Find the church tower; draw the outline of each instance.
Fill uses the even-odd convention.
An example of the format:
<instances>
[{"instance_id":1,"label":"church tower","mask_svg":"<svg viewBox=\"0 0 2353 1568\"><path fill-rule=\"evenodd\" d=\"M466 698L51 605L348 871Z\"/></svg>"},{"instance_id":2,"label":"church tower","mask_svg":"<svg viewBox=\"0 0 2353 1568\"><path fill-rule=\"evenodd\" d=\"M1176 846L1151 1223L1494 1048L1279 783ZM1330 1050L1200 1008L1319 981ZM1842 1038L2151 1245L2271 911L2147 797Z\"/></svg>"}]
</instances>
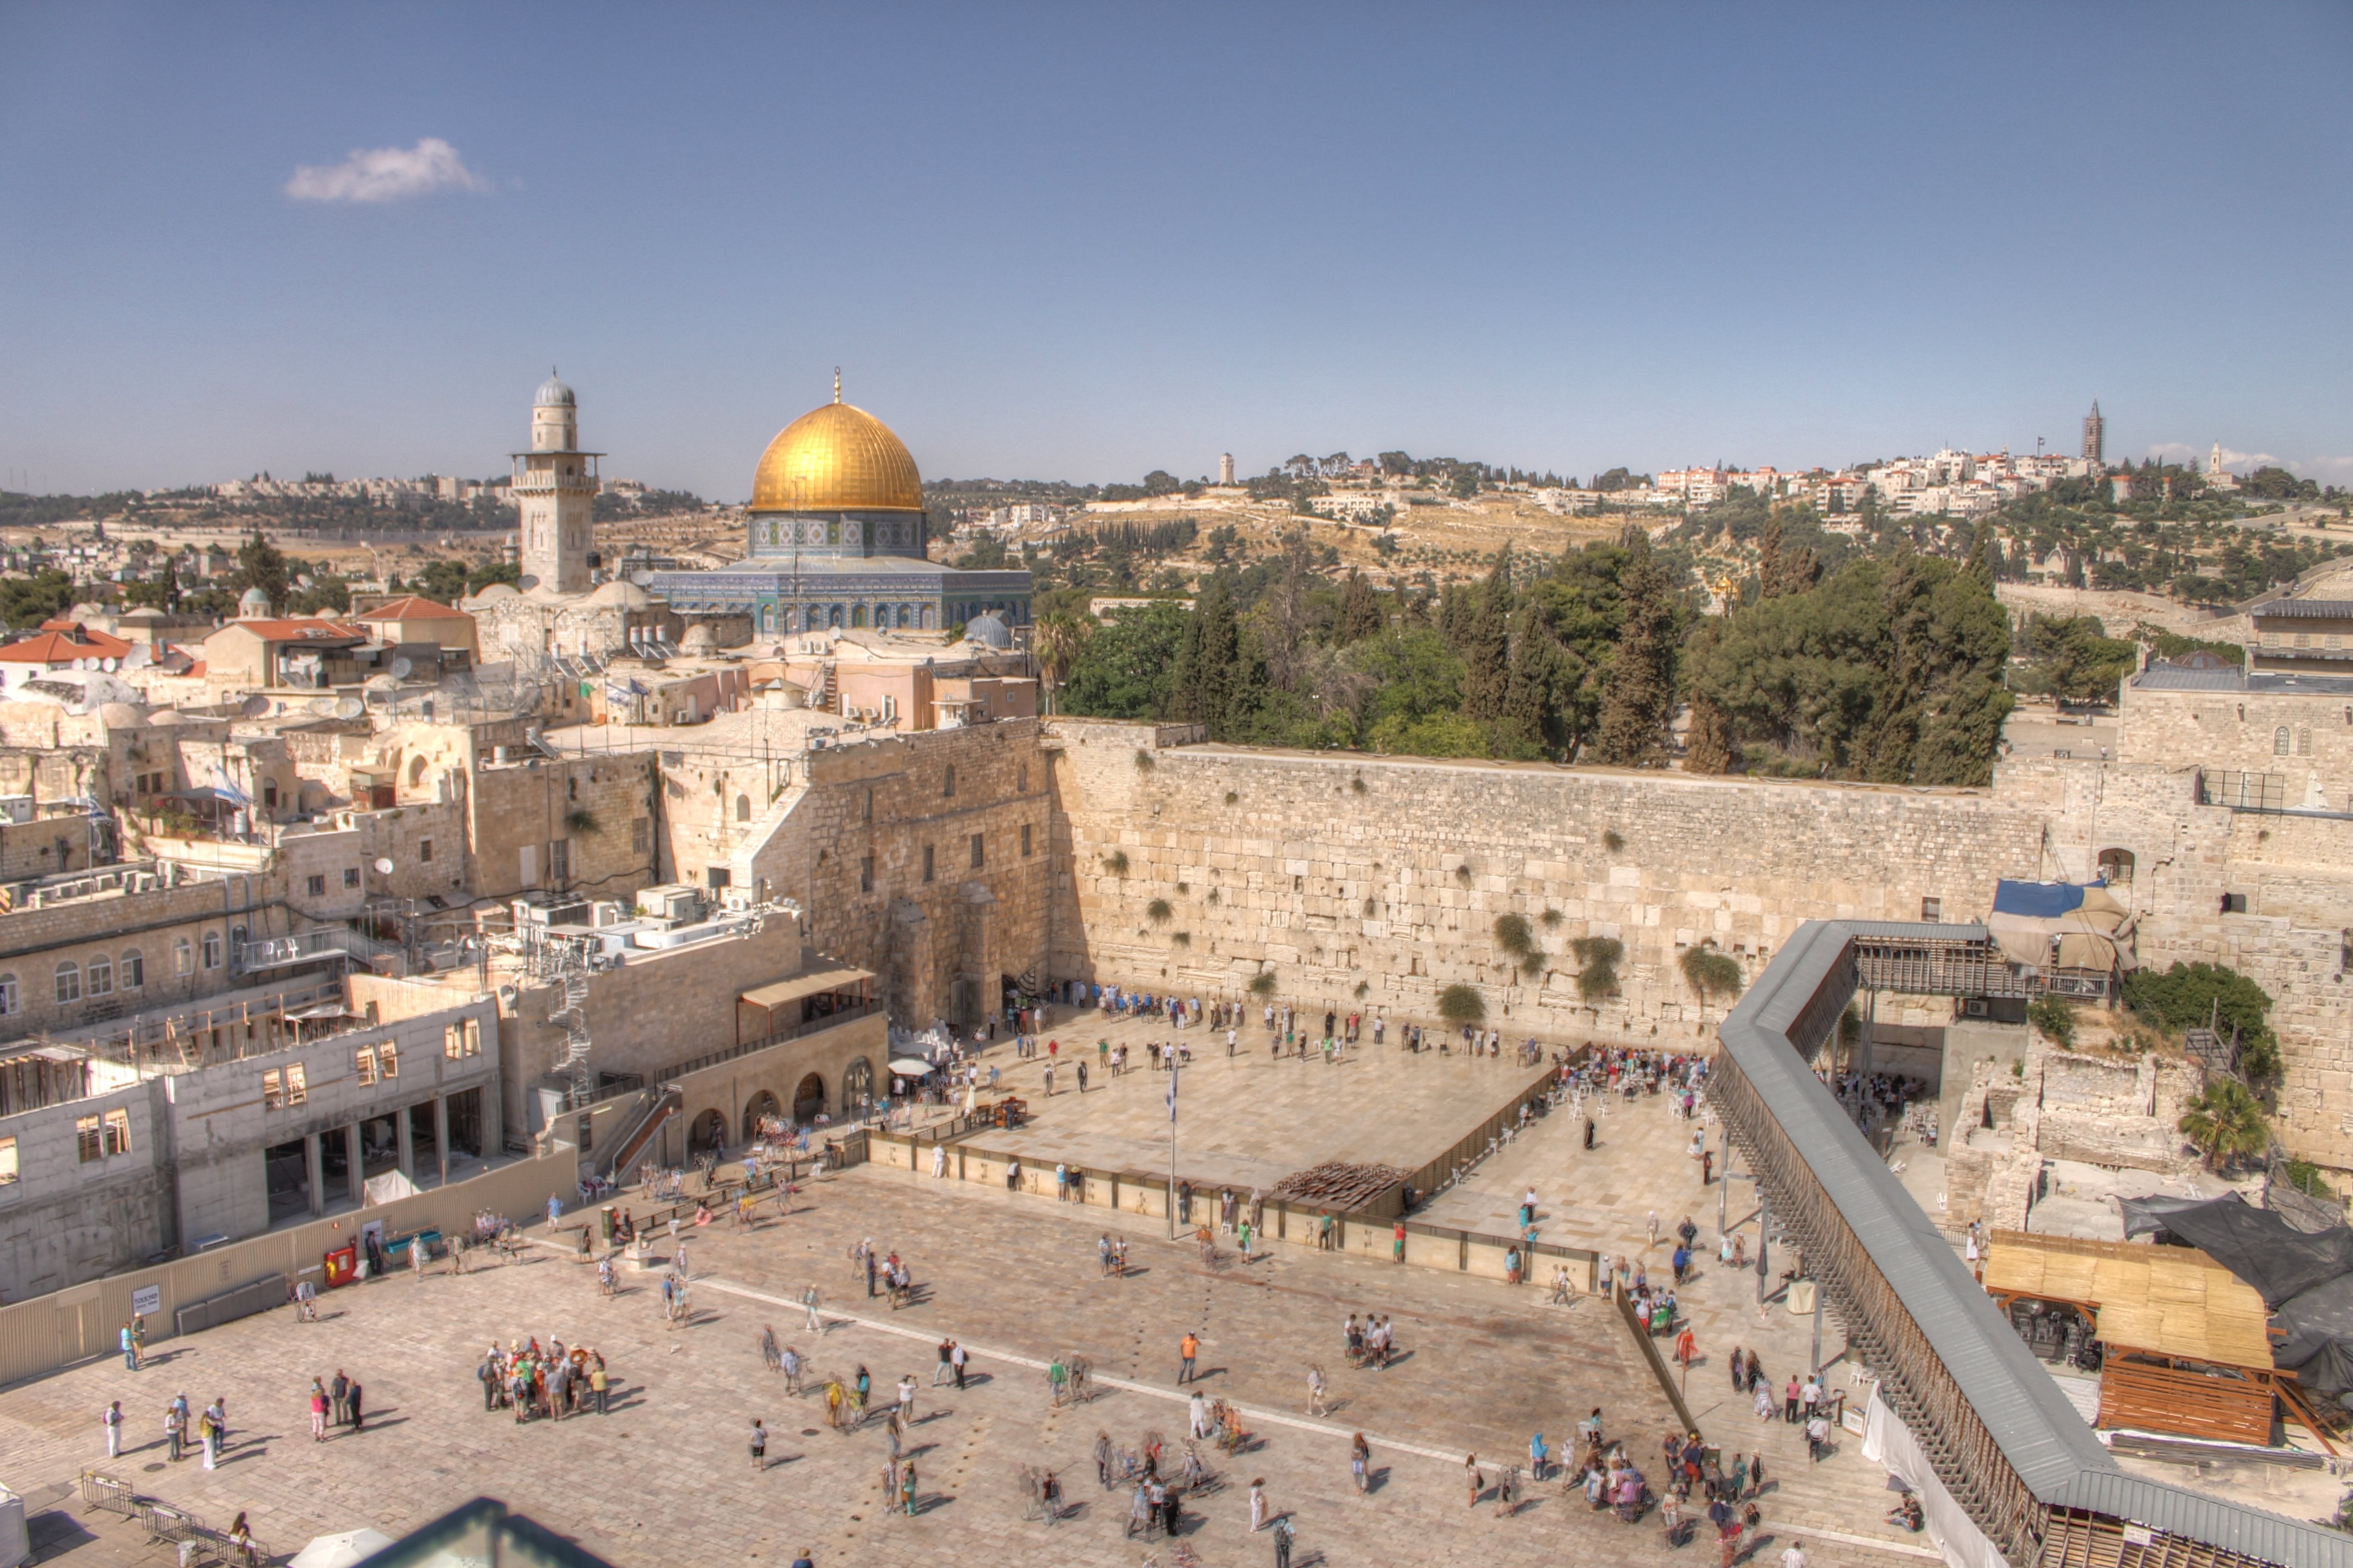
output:
<instances>
[{"instance_id":1,"label":"church tower","mask_svg":"<svg viewBox=\"0 0 2353 1568\"><path fill-rule=\"evenodd\" d=\"M592 552L592 512L598 484L596 459L603 454L578 450L576 399L572 390L552 373L534 395L530 450L512 454L512 496L519 510L520 562L523 587L543 586L565 593L586 593L596 558Z\"/></svg>"},{"instance_id":2,"label":"church tower","mask_svg":"<svg viewBox=\"0 0 2353 1568\"><path fill-rule=\"evenodd\" d=\"M2083 443L2082 457L2092 464L2099 465L2104 463L2104 435L2105 422L2095 399L2083 423Z\"/></svg>"}]
</instances>

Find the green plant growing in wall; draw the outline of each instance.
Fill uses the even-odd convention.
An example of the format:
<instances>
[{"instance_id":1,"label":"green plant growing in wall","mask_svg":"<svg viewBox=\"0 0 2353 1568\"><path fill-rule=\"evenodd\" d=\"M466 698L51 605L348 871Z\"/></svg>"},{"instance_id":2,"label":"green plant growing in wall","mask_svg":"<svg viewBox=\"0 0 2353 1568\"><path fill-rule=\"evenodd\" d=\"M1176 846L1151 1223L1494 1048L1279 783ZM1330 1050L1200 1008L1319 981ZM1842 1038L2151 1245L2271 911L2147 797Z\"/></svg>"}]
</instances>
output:
<instances>
[{"instance_id":1,"label":"green plant growing in wall","mask_svg":"<svg viewBox=\"0 0 2353 1568\"><path fill-rule=\"evenodd\" d=\"M1624 848L1626 841L1620 834L1613 829L1606 831L1603 837L1603 842L1607 850L1613 854L1620 851Z\"/></svg>"},{"instance_id":2,"label":"green plant growing in wall","mask_svg":"<svg viewBox=\"0 0 2353 1568\"><path fill-rule=\"evenodd\" d=\"M1179 948L1189 949L1192 939L1190 932L1182 931L1172 933L1171 940L1174 945Z\"/></svg>"},{"instance_id":3,"label":"green plant growing in wall","mask_svg":"<svg viewBox=\"0 0 2353 1568\"><path fill-rule=\"evenodd\" d=\"M1355 987L1353 994L1356 999L1361 1000L1367 996L1369 993L1369 983L1365 981L1359 981Z\"/></svg>"},{"instance_id":4,"label":"green plant growing in wall","mask_svg":"<svg viewBox=\"0 0 2353 1568\"><path fill-rule=\"evenodd\" d=\"M1577 991L1586 1001L1594 1002L1619 995L1620 989L1616 965L1623 957L1623 944L1617 939L1606 937L1585 937L1572 942L1572 952L1582 967L1577 979Z\"/></svg>"},{"instance_id":5,"label":"green plant growing in wall","mask_svg":"<svg viewBox=\"0 0 2353 1568\"><path fill-rule=\"evenodd\" d=\"M1349 787L1353 794L1360 795L1366 794L1366 786L1361 775L1353 776Z\"/></svg>"},{"instance_id":6,"label":"green plant growing in wall","mask_svg":"<svg viewBox=\"0 0 2353 1568\"><path fill-rule=\"evenodd\" d=\"M595 835L600 831L599 824L594 814L586 807L575 807L566 813L563 820L565 827L571 833L576 835Z\"/></svg>"},{"instance_id":7,"label":"green plant growing in wall","mask_svg":"<svg viewBox=\"0 0 2353 1568\"><path fill-rule=\"evenodd\" d=\"M1116 877L1124 878L1128 874L1130 863L1127 856L1124 850L1114 850L1104 856L1103 861L1104 868Z\"/></svg>"},{"instance_id":8,"label":"green plant growing in wall","mask_svg":"<svg viewBox=\"0 0 2353 1568\"><path fill-rule=\"evenodd\" d=\"M1220 900L1219 890L1213 888L1206 895L1205 901L1208 905L1214 906L1219 903Z\"/></svg>"},{"instance_id":9,"label":"green plant growing in wall","mask_svg":"<svg viewBox=\"0 0 2353 1568\"><path fill-rule=\"evenodd\" d=\"M1533 931L1525 917L1515 911L1497 916L1493 927L1493 939L1500 949L1516 958L1524 958L1536 948Z\"/></svg>"},{"instance_id":10,"label":"green plant growing in wall","mask_svg":"<svg viewBox=\"0 0 2353 1568\"><path fill-rule=\"evenodd\" d=\"M1273 972L1268 969L1254 975L1246 987L1252 995L1262 998L1271 997L1275 994L1277 982Z\"/></svg>"},{"instance_id":11,"label":"green plant growing in wall","mask_svg":"<svg viewBox=\"0 0 2353 1568\"><path fill-rule=\"evenodd\" d=\"M1151 752L1139 747L1134 753L1134 766L1141 772L1151 772L1156 765L1156 762Z\"/></svg>"},{"instance_id":12,"label":"green plant growing in wall","mask_svg":"<svg viewBox=\"0 0 2353 1568\"><path fill-rule=\"evenodd\" d=\"M1459 983L1445 987L1438 1000L1438 1009L1441 1018L1457 1026L1483 1023L1487 1016L1483 997L1474 986Z\"/></svg>"},{"instance_id":13,"label":"green plant growing in wall","mask_svg":"<svg viewBox=\"0 0 2353 1568\"><path fill-rule=\"evenodd\" d=\"M1521 971L1525 977L1531 980L1538 979L1545 973L1549 962L1548 955L1539 948L1531 948L1529 952L1521 956L1519 963Z\"/></svg>"},{"instance_id":14,"label":"green plant growing in wall","mask_svg":"<svg viewBox=\"0 0 2353 1568\"><path fill-rule=\"evenodd\" d=\"M1175 884L1175 891L1181 896L1187 895L1189 891L1189 883L1181 880Z\"/></svg>"},{"instance_id":15,"label":"green plant growing in wall","mask_svg":"<svg viewBox=\"0 0 2353 1568\"><path fill-rule=\"evenodd\" d=\"M1540 919L1544 926L1548 930L1556 929L1562 923L1564 917L1561 911L1556 909L1547 908L1542 911Z\"/></svg>"},{"instance_id":16,"label":"green plant growing in wall","mask_svg":"<svg viewBox=\"0 0 2353 1568\"><path fill-rule=\"evenodd\" d=\"M1466 862L1458 865L1454 869L1453 874L1458 881L1468 887L1473 879L1473 874Z\"/></svg>"},{"instance_id":17,"label":"green plant growing in wall","mask_svg":"<svg viewBox=\"0 0 2353 1568\"><path fill-rule=\"evenodd\" d=\"M1145 911L1148 919L1155 925L1163 925L1172 919L1174 911L1172 904L1166 899L1155 898L1147 904Z\"/></svg>"},{"instance_id":18,"label":"green plant growing in wall","mask_svg":"<svg viewBox=\"0 0 2353 1568\"><path fill-rule=\"evenodd\" d=\"M1228 790L1223 796L1223 804L1229 806L1232 806L1238 803L1238 793L1232 790Z\"/></svg>"},{"instance_id":19,"label":"green plant growing in wall","mask_svg":"<svg viewBox=\"0 0 2353 1568\"><path fill-rule=\"evenodd\" d=\"M1712 999L1731 999L1739 995L1744 978L1737 961L1705 943L1687 949L1679 963L1685 979L1704 1003Z\"/></svg>"},{"instance_id":20,"label":"green plant growing in wall","mask_svg":"<svg viewBox=\"0 0 2353 1568\"><path fill-rule=\"evenodd\" d=\"M1378 907L1376 900L1368 898L1363 901L1363 916L1369 918L1377 915Z\"/></svg>"},{"instance_id":21,"label":"green plant growing in wall","mask_svg":"<svg viewBox=\"0 0 2353 1568\"><path fill-rule=\"evenodd\" d=\"M2059 998L2046 994L2037 998L2029 1005L2027 1011L2030 1023L2054 1044L2063 1048L2072 1045L2076 1026L2073 1010Z\"/></svg>"}]
</instances>

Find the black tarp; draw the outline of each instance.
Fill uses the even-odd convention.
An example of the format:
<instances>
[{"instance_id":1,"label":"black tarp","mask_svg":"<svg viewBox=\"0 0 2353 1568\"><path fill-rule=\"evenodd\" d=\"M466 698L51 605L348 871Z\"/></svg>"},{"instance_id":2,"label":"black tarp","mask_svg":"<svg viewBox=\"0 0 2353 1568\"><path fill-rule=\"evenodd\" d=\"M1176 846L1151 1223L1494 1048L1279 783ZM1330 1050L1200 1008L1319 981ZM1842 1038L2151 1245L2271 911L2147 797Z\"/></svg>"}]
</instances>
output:
<instances>
[{"instance_id":1,"label":"black tarp","mask_svg":"<svg viewBox=\"0 0 2353 1568\"><path fill-rule=\"evenodd\" d=\"M2274 1329L2286 1331L2287 1337L2274 1347L2275 1365L2296 1371L2300 1384L2322 1394L2337 1395L2353 1389L2353 1275L2346 1275L2313 1287L2283 1305L2270 1321Z\"/></svg>"},{"instance_id":2,"label":"black tarp","mask_svg":"<svg viewBox=\"0 0 2353 1568\"><path fill-rule=\"evenodd\" d=\"M2297 1230L2272 1211L2253 1207L2234 1194L2200 1203L2165 1198L2121 1199L2127 1237L2158 1229L2208 1254L2260 1293L2272 1311L2321 1283L2353 1272L2353 1228L2341 1225L2315 1234Z\"/></svg>"}]
</instances>

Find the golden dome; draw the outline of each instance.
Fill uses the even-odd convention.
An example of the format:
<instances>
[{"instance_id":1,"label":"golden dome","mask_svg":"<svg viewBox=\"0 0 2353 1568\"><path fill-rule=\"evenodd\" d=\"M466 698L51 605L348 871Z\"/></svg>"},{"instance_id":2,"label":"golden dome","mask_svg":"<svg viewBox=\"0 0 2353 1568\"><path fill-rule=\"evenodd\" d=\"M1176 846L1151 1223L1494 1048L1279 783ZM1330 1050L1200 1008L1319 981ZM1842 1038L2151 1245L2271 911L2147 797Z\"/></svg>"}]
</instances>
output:
<instances>
[{"instance_id":1,"label":"golden dome","mask_svg":"<svg viewBox=\"0 0 2353 1568\"><path fill-rule=\"evenodd\" d=\"M786 426L768 446L755 470L752 510L856 511L891 510L921 511L923 508L920 474L909 450L887 426L864 410L840 402L837 400L814 410Z\"/></svg>"}]
</instances>

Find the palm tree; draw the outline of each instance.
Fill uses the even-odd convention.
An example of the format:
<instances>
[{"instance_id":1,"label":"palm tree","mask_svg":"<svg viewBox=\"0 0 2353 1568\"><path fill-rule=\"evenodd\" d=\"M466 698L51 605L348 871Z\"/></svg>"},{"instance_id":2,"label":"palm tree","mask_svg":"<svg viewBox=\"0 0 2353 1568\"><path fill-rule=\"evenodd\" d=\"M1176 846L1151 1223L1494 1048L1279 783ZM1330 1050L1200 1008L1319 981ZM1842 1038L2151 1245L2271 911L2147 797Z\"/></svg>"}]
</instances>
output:
<instances>
[{"instance_id":1,"label":"palm tree","mask_svg":"<svg viewBox=\"0 0 2353 1568\"><path fill-rule=\"evenodd\" d=\"M1052 711L1052 698L1084 647L1092 630L1090 624L1066 612L1054 612L1039 618L1032 629L1031 647L1046 685L1049 713Z\"/></svg>"},{"instance_id":2,"label":"palm tree","mask_svg":"<svg viewBox=\"0 0 2353 1568\"><path fill-rule=\"evenodd\" d=\"M2200 1147L2210 1171L2263 1152L2269 1145L2270 1132L2260 1100L2237 1079L2221 1079L2189 1102L2177 1126Z\"/></svg>"}]
</instances>

